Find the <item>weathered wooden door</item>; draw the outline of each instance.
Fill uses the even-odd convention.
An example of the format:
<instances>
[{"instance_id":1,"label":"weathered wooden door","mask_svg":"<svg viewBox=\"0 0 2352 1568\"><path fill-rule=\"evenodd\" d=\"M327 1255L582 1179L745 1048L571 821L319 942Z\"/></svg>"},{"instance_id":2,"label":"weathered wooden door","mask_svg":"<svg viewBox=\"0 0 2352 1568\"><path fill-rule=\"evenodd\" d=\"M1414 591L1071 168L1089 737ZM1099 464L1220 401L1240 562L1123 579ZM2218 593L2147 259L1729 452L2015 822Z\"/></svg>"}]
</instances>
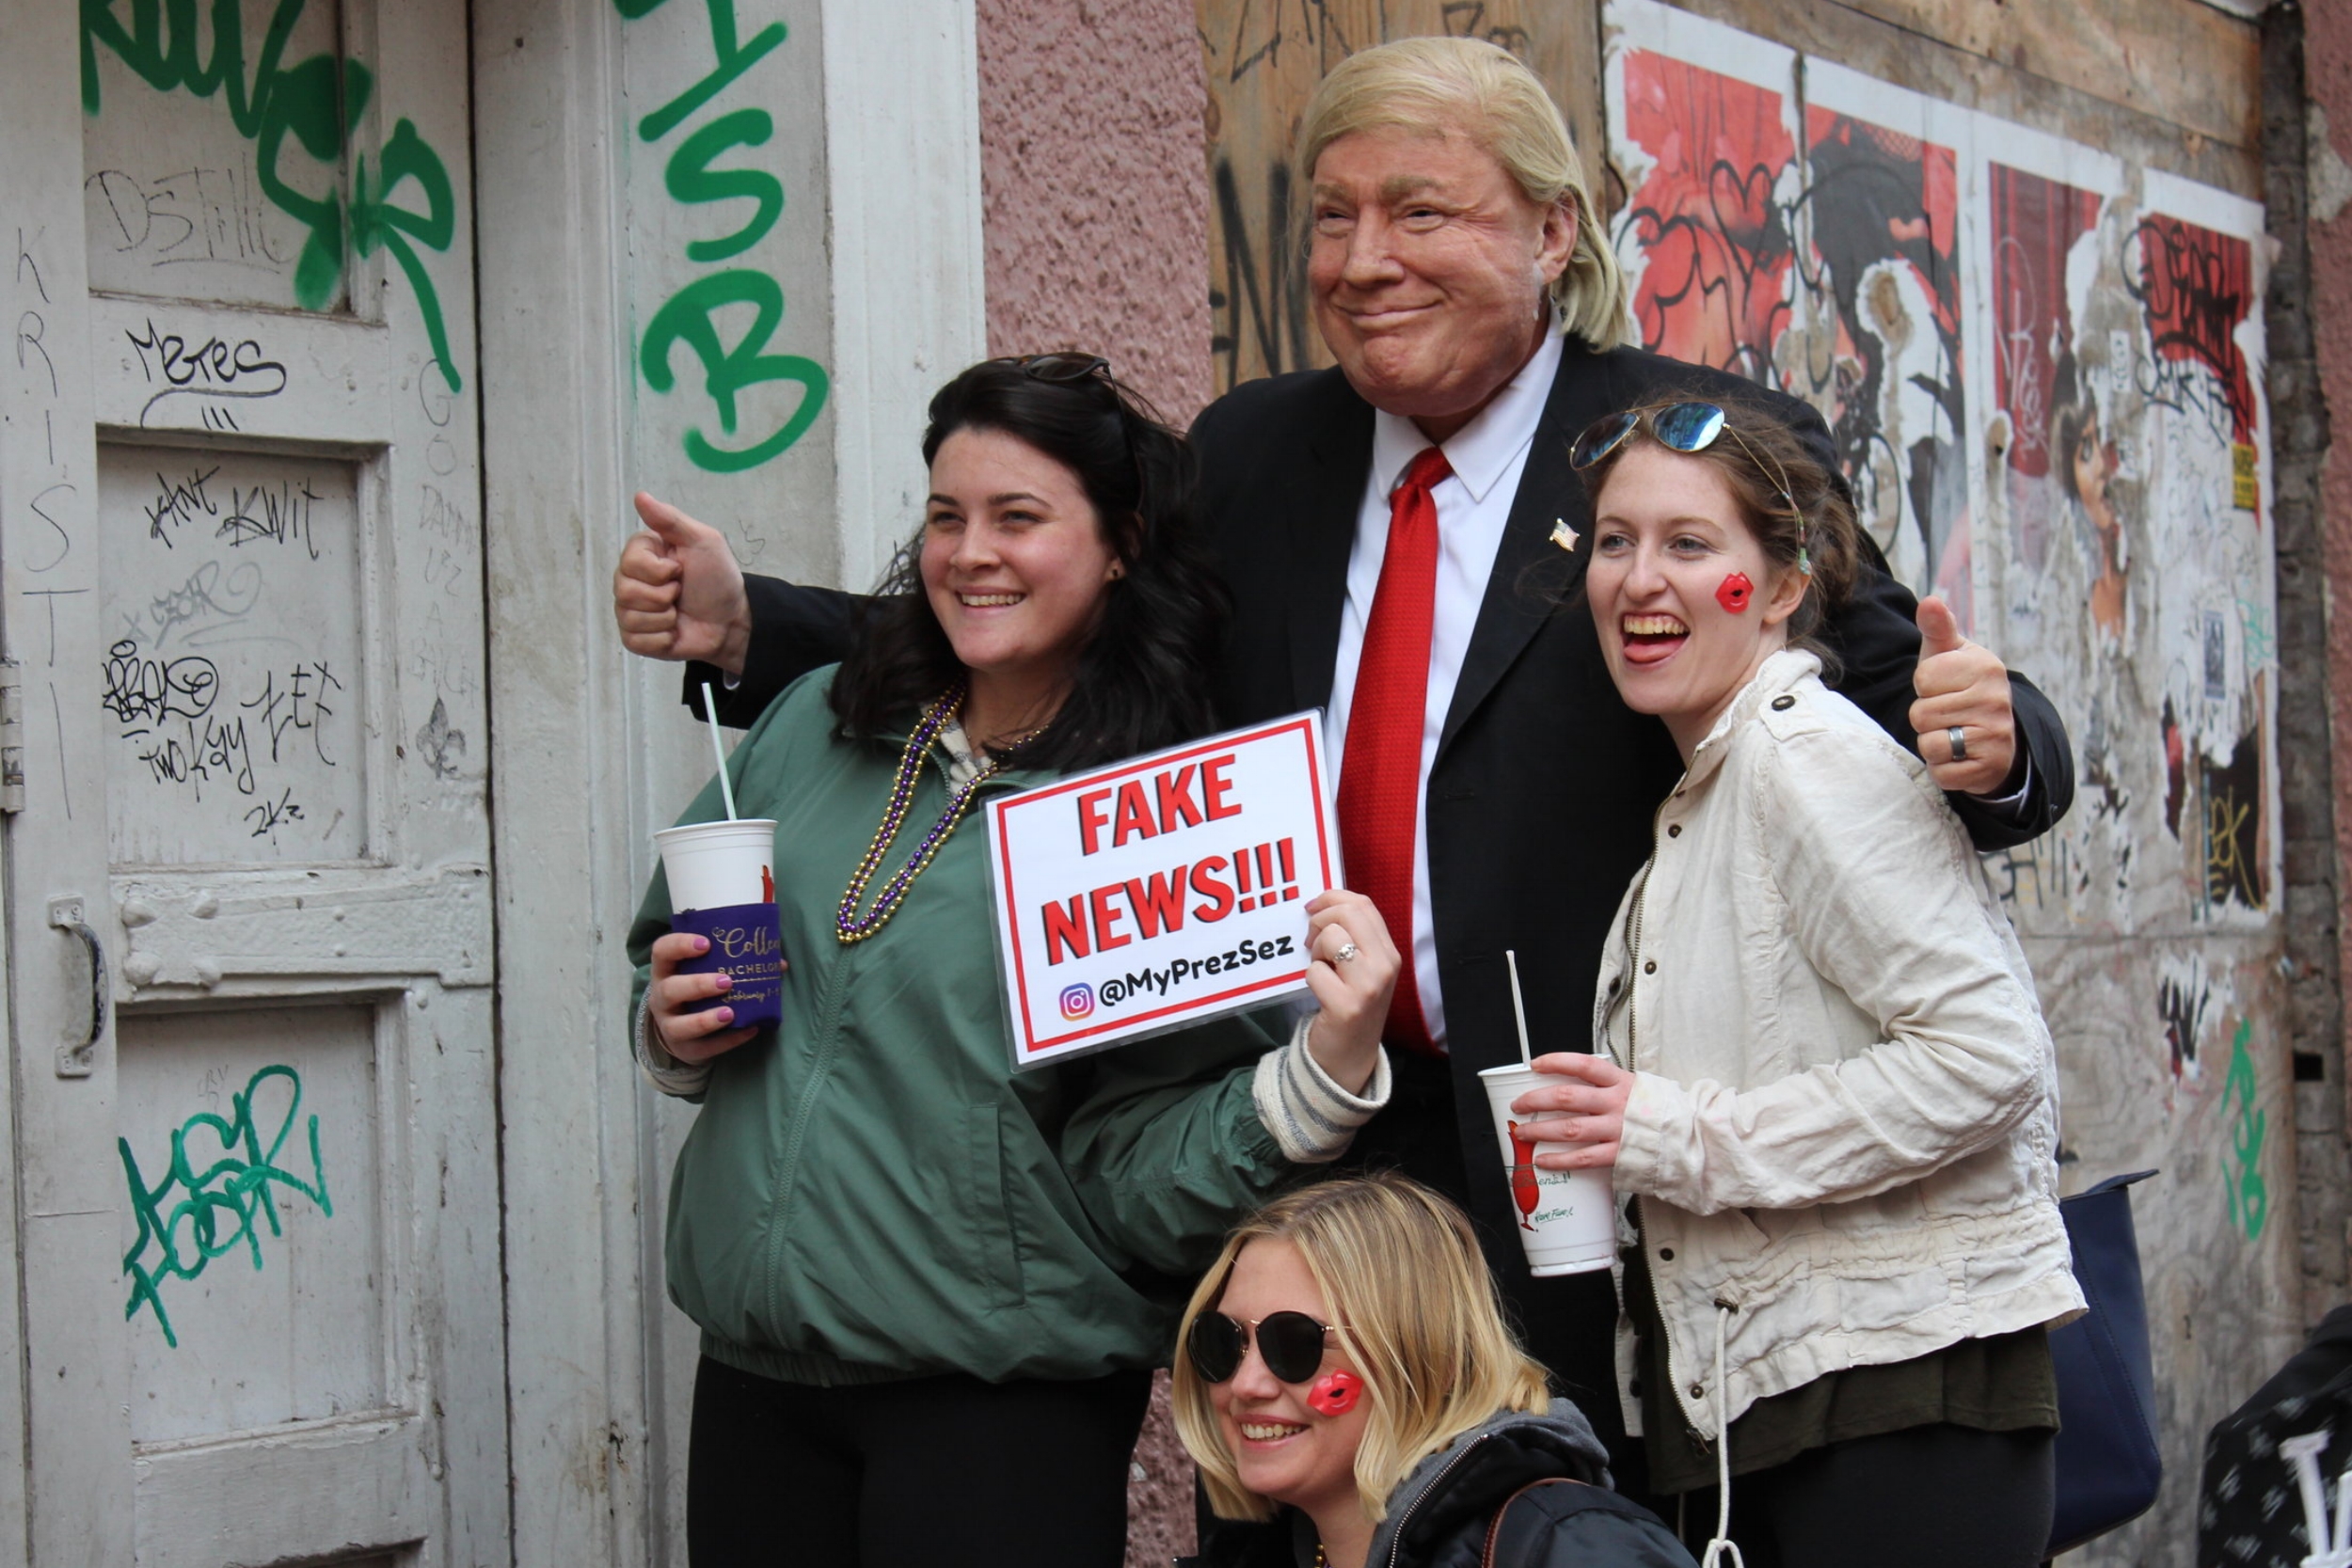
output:
<instances>
[{"instance_id":1,"label":"weathered wooden door","mask_svg":"<svg viewBox=\"0 0 2352 1568\"><path fill-rule=\"evenodd\" d=\"M0 1387L25 1406L0 1424L24 1434L23 1545L0 1529L0 1557L41 1563L501 1563L509 1551L495 1079L466 6L459 0L9 0L0 66L0 222L9 347L0 358L0 623L14 670L24 803L8 821L16 1250L23 1359Z\"/></svg>"}]
</instances>

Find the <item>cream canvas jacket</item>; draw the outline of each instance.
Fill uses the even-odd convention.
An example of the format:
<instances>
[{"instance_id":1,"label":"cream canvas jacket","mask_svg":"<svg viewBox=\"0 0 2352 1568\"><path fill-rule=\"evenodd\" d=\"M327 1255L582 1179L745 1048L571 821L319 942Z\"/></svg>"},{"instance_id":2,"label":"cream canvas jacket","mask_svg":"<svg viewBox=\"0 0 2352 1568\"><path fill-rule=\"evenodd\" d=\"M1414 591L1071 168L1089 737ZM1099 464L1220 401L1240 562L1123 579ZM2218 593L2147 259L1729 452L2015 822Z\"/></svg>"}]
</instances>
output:
<instances>
[{"instance_id":1,"label":"cream canvas jacket","mask_svg":"<svg viewBox=\"0 0 2352 1568\"><path fill-rule=\"evenodd\" d=\"M1657 814L1653 858L1622 901L1597 982L1596 1047L1635 1073L1613 1182L1632 1195L1665 1329L1677 1399L1692 1429L1709 1441L1754 1402L1851 1366L1900 1362L1962 1340L2071 1320L2083 1309L2057 1203L2056 1058L2022 950L1964 833L1919 761L1820 679L1812 654L1774 654L1696 749L1684 780ZM1631 1369L1629 1326L1620 1322L1620 1367ZM1720 1385L1715 1334L1724 1332Z\"/></svg>"}]
</instances>

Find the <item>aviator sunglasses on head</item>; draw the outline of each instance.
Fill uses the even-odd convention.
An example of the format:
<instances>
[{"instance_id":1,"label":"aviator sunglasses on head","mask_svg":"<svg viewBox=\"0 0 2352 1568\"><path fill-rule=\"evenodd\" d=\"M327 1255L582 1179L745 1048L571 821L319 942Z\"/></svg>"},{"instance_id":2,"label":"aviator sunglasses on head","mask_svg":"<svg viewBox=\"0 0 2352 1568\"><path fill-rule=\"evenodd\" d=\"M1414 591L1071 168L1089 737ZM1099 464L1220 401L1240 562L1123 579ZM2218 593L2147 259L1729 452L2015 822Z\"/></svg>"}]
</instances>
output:
<instances>
[{"instance_id":1,"label":"aviator sunglasses on head","mask_svg":"<svg viewBox=\"0 0 2352 1568\"><path fill-rule=\"evenodd\" d=\"M1720 436L1728 433L1752 461L1771 467L1776 478L1781 499L1798 525L1798 570L1811 576L1804 515L1789 492L1785 468L1768 454L1759 454L1737 430L1729 427L1724 409L1711 403L1690 401L1653 408L1627 410L1602 417L1586 427L1570 447L1570 464L1576 471L1585 470L1617 451L1636 431L1646 426L1652 436L1667 449L1689 455L1708 448Z\"/></svg>"},{"instance_id":2,"label":"aviator sunglasses on head","mask_svg":"<svg viewBox=\"0 0 2352 1568\"><path fill-rule=\"evenodd\" d=\"M1216 1311L1205 1311L1196 1318L1187 1336L1186 1353L1196 1371L1208 1384L1221 1384L1235 1376L1253 1336L1263 1363L1274 1377L1286 1384L1301 1384L1314 1378L1321 1365L1326 1338L1332 1330L1301 1311L1283 1310L1246 1323Z\"/></svg>"}]
</instances>

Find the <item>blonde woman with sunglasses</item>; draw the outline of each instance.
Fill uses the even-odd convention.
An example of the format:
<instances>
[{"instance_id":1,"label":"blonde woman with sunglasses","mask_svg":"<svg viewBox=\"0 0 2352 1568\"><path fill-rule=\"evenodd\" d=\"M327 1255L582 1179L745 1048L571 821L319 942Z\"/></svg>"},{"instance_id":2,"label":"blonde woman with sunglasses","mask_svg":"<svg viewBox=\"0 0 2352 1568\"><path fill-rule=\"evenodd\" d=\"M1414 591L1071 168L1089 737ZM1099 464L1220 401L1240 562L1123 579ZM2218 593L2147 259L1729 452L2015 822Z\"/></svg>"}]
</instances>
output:
<instances>
[{"instance_id":1,"label":"blonde woman with sunglasses","mask_svg":"<svg viewBox=\"0 0 2352 1568\"><path fill-rule=\"evenodd\" d=\"M1612 678L1629 707L1660 718L1686 763L1606 942L1596 1004L1596 1052L1538 1061L1573 1082L1521 1097L1544 1167L1610 1169L1637 1226L1623 1289L1634 1344L1620 1360L1659 1495L1714 1492L1709 1564L2026 1568L2042 1560L2050 1528L2056 1396L2045 1331L2083 1307L2057 1204L2056 1058L2023 954L1962 828L1917 758L1821 679L1821 655L1804 635L1852 584L1859 544L1852 512L1832 477L1780 421L1742 406L1684 402L1613 415L1584 432L1572 455L1594 500L1593 556L1583 589Z\"/></svg>"},{"instance_id":2,"label":"blonde woman with sunglasses","mask_svg":"<svg viewBox=\"0 0 2352 1568\"><path fill-rule=\"evenodd\" d=\"M1527 1357L1502 1319L1492 1280L1468 1221L1452 1203L1406 1178L1389 1173L1317 1185L1279 1199L1236 1228L1194 1293L1184 1316L1174 1378L1175 1421L1219 1519L1250 1523L1218 1528L1191 1568L1686 1568L1691 1561L1652 1514L1610 1490L1603 1447L1572 1403L1551 1400L1544 1369Z\"/></svg>"}]
</instances>

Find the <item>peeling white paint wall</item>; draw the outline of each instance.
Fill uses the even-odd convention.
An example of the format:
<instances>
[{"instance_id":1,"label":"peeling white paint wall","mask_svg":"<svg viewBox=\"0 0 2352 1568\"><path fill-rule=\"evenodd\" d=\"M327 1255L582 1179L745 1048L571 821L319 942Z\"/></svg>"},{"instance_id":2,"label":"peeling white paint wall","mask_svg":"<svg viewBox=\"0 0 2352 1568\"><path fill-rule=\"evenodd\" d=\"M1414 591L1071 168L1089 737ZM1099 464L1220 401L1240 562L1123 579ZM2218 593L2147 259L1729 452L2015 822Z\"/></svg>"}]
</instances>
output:
<instances>
[{"instance_id":1,"label":"peeling white paint wall","mask_svg":"<svg viewBox=\"0 0 2352 1568\"><path fill-rule=\"evenodd\" d=\"M501 930L501 1031L517 1555L526 1561L682 1562L685 1417L695 1356L692 1327L665 1302L660 1256L665 1181L691 1109L651 1095L627 1057L625 930L651 865L650 832L671 821L709 771L708 743L678 705L678 670L625 657L610 619L610 572L635 522L628 497L646 488L726 531L747 566L786 577L866 587L915 516L922 407L940 381L984 352L971 14L949 0L850 6L809 0L737 0L732 6L497 0L473 8L478 166L485 211L483 299Z\"/></svg>"}]
</instances>

